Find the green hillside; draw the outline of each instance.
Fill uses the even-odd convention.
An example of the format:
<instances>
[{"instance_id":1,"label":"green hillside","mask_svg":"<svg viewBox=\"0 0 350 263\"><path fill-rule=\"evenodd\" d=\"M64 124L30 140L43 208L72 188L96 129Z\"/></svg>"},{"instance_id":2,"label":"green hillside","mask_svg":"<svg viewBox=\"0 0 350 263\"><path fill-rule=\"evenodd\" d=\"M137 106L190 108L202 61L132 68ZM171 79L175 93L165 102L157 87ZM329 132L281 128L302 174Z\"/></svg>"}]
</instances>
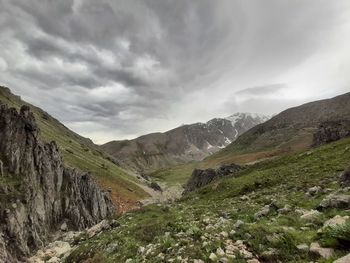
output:
<instances>
[{"instance_id":1,"label":"green hillside","mask_svg":"<svg viewBox=\"0 0 350 263\"><path fill-rule=\"evenodd\" d=\"M66 165L72 167L77 168L83 171L90 171L92 174L103 187L111 190L111 195L114 200L121 203L121 210L126 209L138 200L144 198L149 195L139 186L139 183L135 177L128 174L127 172L110 161L106 155L100 151L97 146L92 143L89 139L82 137L70 130L58 121L42 110L21 100L19 96L13 95L8 88L0 87L0 100L8 105L19 109L24 104L29 105L34 114L40 129L40 134L45 141L56 141L60 148Z\"/></svg>"},{"instance_id":2,"label":"green hillside","mask_svg":"<svg viewBox=\"0 0 350 263\"><path fill-rule=\"evenodd\" d=\"M327 228L320 232L325 221L337 215L344 216L349 214L349 210L337 208L326 209L310 218L301 218L301 213L317 208L323 198L331 194L350 194L349 188L341 188L339 184L339 174L350 165L350 137L306 152L287 155L276 159L255 164L240 173L237 178L230 178L218 181L174 203L167 205L153 205L136 212L126 214L119 219L121 226L84 242L70 255L67 262L81 262L89 257L94 259L88 262L124 262L129 258L133 258L127 262L164 262L172 258L174 262L184 262L180 260L187 258L187 262L194 262L193 259L201 259L205 262L210 262L209 257L212 252L219 257L228 245L241 240L248 251L255 257L264 262L308 262L317 260L315 255L296 247L301 244L308 246L313 242L317 242L323 247L335 249L330 259L319 259L317 262L329 262L349 252L350 230L350 222L341 227ZM249 262L236 250L234 257L220 262ZM270 212L258 219L254 215L267 205L271 206ZM307 194L308 189L315 186L320 187L322 190L311 196ZM240 226L237 225L237 220L241 220ZM284 207L284 212L278 210Z\"/></svg>"}]
</instances>

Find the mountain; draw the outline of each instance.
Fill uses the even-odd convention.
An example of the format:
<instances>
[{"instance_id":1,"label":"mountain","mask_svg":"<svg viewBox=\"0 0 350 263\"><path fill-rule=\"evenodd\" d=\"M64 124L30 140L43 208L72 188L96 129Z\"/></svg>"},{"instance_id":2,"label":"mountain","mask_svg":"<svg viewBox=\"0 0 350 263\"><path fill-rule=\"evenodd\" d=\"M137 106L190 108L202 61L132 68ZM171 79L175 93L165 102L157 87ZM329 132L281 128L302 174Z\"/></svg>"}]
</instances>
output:
<instances>
[{"instance_id":1,"label":"mountain","mask_svg":"<svg viewBox=\"0 0 350 263\"><path fill-rule=\"evenodd\" d=\"M215 163L229 163L234 161L242 163L249 162L272 157L285 153L293 152L307 148L318 143L314 141L316 135L322 127L328 126L327 130L334 129L339 129L339 133L346 135L346 131L349 131L350 111L350 92L330 99L321 100L308 103L285 110L264 123L258 125L241 135L239 138L224 149L209 157L207 161Z\"/></svg>"},{"instance_id":2,"label":"mountain","mask_svg":"<svg viewBox=\"0 0 350 263\"><path fill-rule=\"evenodd\" d=\"M33 114L28 106L22 106L19 112L0 102L0 227L0 262L19 262L50 240L52 235L63 223L73 230L80 230L98 223L103 219L115 213L115 207L107 191L101 190L92 178L90 173L83 173L64 166L57 144L53 141L49 143L43 143L39 137L39 130Z\"/></svg>"},{"instance_id":3,"label":"mountain","mask_svg":"<svg viewBox=\"0 0 350 263\"><path fill-rule=\"evenodd\" d=\"M39 136L42 141L47 142L55 141L60 149L65 166L77 169L84 172L90 172L92 176L98 183L102 187L110 192L113 202L118 205L119 211L126 211L139 206L137 201L149 196L140 185L143 184L136 177L114 163L111 157L101 151L92 141L77 134L70 130L46 112L41 109L30 104L24 101L18 96L11 93L10 89L0 86L0 100L4 103L19 110L24 105L28 106L35 117L37 125L40 130Z\"/></svg>"},{"instance_id":4,"label":"mountain","mask_svg":"<svg viewBox=\"0 0 350 263\"><path fill-rule=\"evenodd\" d=\"M113 156L122 166L130 168L140 173L148 173L164 167L194 161L198 161L224 148L243 133L256 125L268 120L267 116L245 113L237 113L226 118L216 118L204 123L187 124L163 133L154 133L142 136L133 140L115 141L109 142L101 146L102 149Z\"/></svg>"},{"instance_id":5,"label":"mountain","mask_svg":"<svg viewBox=\"0 0 350 263\"><path fill-rule=\"evenodd\" d=\"M167 185L181 185L185 184L194 169L218 168L222 165L228 165L233 163L240 164L250 164L261 161L304 150L319 145L337 140L350 135L350 93L348 93L332 98L308 103L288 109L276 115L269 120L252 128L241 135L233 142L223 149L207 157L200 162L184 164L178 166L156 171L151 174L156 180L166 182Z\"/></svg>"}]
</instances>

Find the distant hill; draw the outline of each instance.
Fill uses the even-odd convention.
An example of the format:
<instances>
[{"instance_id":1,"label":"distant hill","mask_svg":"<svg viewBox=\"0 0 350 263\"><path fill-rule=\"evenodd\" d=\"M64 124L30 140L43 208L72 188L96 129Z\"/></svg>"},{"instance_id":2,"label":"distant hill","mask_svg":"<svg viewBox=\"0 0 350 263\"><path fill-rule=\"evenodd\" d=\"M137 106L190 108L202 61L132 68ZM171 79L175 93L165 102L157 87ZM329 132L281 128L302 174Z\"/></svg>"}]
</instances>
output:
<instances>
[{"instance_id":1,"label":"distant hill","mask_svg":"<svg viewBox=\"0 0 350 263\"><path fill-rule=\"evenodd\" d=\"M221 163L229 163L233 161L243 163L271 157L287 152L291 152L304 149L314 144L314 136L318 131L320 126L328 125L329 122L338 123L338 125L346 125L350 119L350 92L330 99L321 100L308 103L288 109L275 116L266 122L256 126L243 134L235 141L224 149L212 156L208 157L208 162Z\"/></svg>"},{"instance_id":2,"label":"distant hill","mask_svg":"<svg viewBox=\"0 0 350 263\"><path fill-rule=\"evenodd\" d=\"M41 109L21 100L20 96L17 96L11 93L10 89L0 86L0 101L7 104L11 107L15 107L18 111L23 104L29 106L34 115L40 130L40 135L44 141L49 142L53 140L58 144L63 156L65 165L85 172L89 171L102 187L109 190L112 198L119 206L119 211L124 211L134 207L140 199L144 198L149 195L140 187L141 182L136 177L131 175L126 171L112 162L110 157L99 149L92 141L77 134L70 130L57 120Z\"/></svg>"},{"instance_id":3,"label":"distant hill","mask_svg":"<svg viewBox=\"0 0 350 263\"><path fill-rule=\"evenodd\" d=\"M236 140L241 134L253 127L269 119L267 116L257 114L243 113L236 113L226 118L216 118L204 123L199 123L184 125L163 133L154 133L142 136L133 140L113 141L105 144L100 147L114 157L122 166L130 168L137 172L146 173L154 171L161 168L193 161L199 161L208 156L224 148L232 142Z\"/></svg>"}]
</instances>

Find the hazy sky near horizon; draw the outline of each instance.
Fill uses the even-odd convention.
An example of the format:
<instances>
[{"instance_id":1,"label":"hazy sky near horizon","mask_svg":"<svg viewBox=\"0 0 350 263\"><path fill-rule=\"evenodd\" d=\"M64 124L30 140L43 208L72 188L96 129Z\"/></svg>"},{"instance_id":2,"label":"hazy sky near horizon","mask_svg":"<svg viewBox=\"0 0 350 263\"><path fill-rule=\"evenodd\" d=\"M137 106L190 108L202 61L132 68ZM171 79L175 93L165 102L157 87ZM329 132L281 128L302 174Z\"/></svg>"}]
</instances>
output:
<instances>
[{"instance_id":1,"label":"hazy sky near horizon","mask_svg":"<svg viewBox=\"0 0 350 263\"><path fill-rule=\"evenodd\" d=\"M0 85L7 86L26 100L44 109L75 131L100 143L115 139L133 138L146 133L168 130L182 124L208 120L214 117L223 117L239 111L273 114L305 102L330 97L350 91L350 0L331 1L327 0L173 0L61 0L0 0Z\"/></svg>"}]
</instances>

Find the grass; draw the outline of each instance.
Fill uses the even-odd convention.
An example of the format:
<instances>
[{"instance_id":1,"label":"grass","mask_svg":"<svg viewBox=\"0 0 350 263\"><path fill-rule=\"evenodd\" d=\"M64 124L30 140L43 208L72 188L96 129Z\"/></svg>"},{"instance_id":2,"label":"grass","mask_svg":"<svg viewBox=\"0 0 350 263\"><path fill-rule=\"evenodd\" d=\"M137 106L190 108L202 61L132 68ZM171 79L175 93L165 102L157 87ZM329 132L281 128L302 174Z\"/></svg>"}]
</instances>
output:
<instances>
[{"instance_id":1,"label":"grass","mask_svg":"<svg viewBox=\"0 0 350 263\"><path fill-rule=\"evenodd\" d=\"M242 135L238 140L225 148L199 162L194 162L163 169L150 173L149 176L154 178L159 181L165 183L170 186L177 185L184 185L191 175L192 171L196 168L203 169L215 167L219 167L221 165L234 163L242 165L245 164L251 164L259 161L270 160L279 156L283 156L304 151L310 147L312 140L312 135L311 131L307 129L303 129L293 136L289 130L284 134L289 140L285 143L281 143L278 141L274 144L265 145L257 143L256 147L250 148L249 147L245 148L248 139L257 140L256 135L253 139L251 133Z\"/></svg>"},{"instance_id":2,"label":"grass","mask_svg":"<svg viewBox=\"0 0 350 263\"><path fill-rule=\"evenodd\" d=\"M104 258L102 262L123 262L130 257L135 262L162 262L173 258L175 263L182 261L176 257L195 259L201 259L205 262L210 262L208 256L219 248L224 248L227 237L219 236L222 231L230 233L229 237L234 240L243 240L251 252L260 257L271 257L270 262L308 262L316 260L310 254L299 251L296 246L303 243L309 244L316 241L321 244L326 241L335 248L335 256L328 260L317 260L323 263L329 262L349 252L349 246L340 246L339 240L349 240L349 225L341 229L333 230L322 235L317 232L326 220L336 215L346 215L349 211L334 209L329 209L322 212L321 216L312 221L302 220L296 209L315 209L321 201L328 193L322 192L312 197L306 195L307 189L314 186L319 186L331 192L339 191L338 175L350 165L350 138L340 141L304 152L286 155L275 159L255 164L242 171L237 178L226 178L216 182L215 187L209 185L173 203L148 206L139 211L124 215L118 219L122 226L104 233L79 245L69 257L66 262L82 262L89 258L93 258L102 254ZM275 209L260 220L255 219L254 214L264 206L272 203L278 208L282 208L287 204L291 206L290 212L280 215ZM237 255L236 259L228 262L246 262L241 256ZM241 220L245 223L239 228L234 227L236 220ZM109 250L113 243L118 243L118 248L114 251ZM142 253L138 252L140 247L145 247L146 252ZM241 199L241 195L246 195L249 199ZM329 239L338 240L332 244ZM268 256L265 251L273 251ZM344 194L350 194L345 188ZM182 177L179 172L176 177Z\"/></svg>"},{"instance_id":3,"label":"grass","mask_svg":"<svg viewBox=\"0 0 350 263\"><path fill-rule=\"evenodd\" d=\"M12 94L5 87L0 87L0 100L12 107L14 107L18 110L24 104L29 106L34 114L40 130L40 134L43 140L47 142L54 140L59 145L65 164L71 167L80 169L82 171L90 171L101 186L112 191L112 198L116 201L124 200L131 201L137 201L149 195L140 187L136 178L110 161L108 156L103 153L88 139L82 137L70 130L45 112L38 108L23 101L19 97Z\"/></svg>"}]
</instances>

